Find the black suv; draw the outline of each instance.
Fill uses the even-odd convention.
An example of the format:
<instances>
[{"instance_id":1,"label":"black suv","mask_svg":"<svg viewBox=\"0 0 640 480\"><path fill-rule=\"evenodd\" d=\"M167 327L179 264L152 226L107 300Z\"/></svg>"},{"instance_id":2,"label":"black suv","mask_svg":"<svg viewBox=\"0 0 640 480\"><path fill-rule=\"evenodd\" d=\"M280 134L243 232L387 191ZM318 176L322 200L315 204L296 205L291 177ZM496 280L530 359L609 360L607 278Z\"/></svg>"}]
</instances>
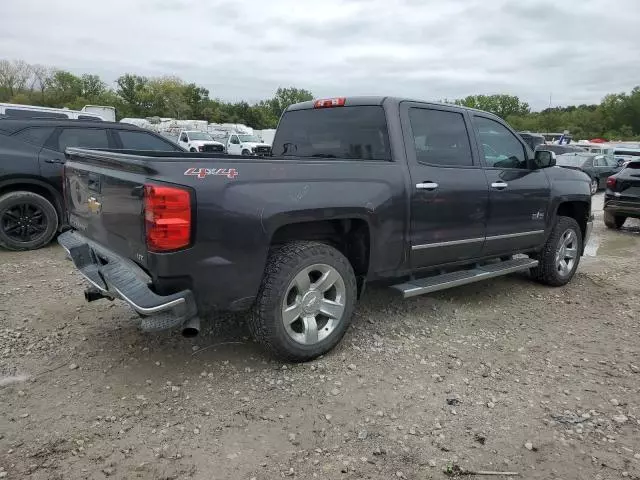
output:
<instances>
[{"instance_id":1,"label":"black suv","mask_svg":"<svg viewBox=\"0 0 640 480\"><path fill-rule=\"evenodd\" d=\"M62 178L66 147L184 152L182 148L157 134L128 124L79 120L45 119L15 119L1 118L0 123L0 246L10 250L29 250L39 248L49 243L63 226Z\"/></svg>"}]
</instances>

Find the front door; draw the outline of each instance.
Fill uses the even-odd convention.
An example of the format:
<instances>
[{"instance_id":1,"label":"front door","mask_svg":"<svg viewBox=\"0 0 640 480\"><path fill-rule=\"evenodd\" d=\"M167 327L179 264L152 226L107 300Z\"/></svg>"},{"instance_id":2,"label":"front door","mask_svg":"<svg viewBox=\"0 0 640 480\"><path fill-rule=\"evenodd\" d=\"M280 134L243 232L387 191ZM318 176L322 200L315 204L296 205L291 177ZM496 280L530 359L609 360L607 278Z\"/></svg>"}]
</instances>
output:
<instances>
[{"instance_id":1,"label":"front door","mask_svg":"<svg viewBox=\"0 0 640 480\"><path fill-rule=\"evenodd\" d=\"M475 113L472 120L479 150L482 154L486 174L489 185L489 211L485 243L483 251L483 256L505 254L538 246L544 243L546 220L550 214L550 183L545 171L533 168L530 152L516 134L499 120Z\"/></svg>"},{"instance_id":2,"label":"front door","mask_svg":"<svg viewBox=\"0 0 640 480\"><path fill-rule=\"evenodd\" d=\"M235 155L239 155L242 153L241 150L241 143L238 135L235 135L235 134L230 136L227 149L229 155L230 154Z\"/></svg>"},{"instance_id":3,"label":"front door","mask_svg":"<svg viewBox=\"0 0 640 480\"><path fill-rule=\"evenodd\" d=\"M401 111L402 121L411 179L411 263L413 269L425 268L474 258L480 256L484 240L488 202L488 190L486 178L478 158L475 143L470 141L470 127L466 114L457 109L416 103L404 102Z\"/></svg>"}]
</instances>

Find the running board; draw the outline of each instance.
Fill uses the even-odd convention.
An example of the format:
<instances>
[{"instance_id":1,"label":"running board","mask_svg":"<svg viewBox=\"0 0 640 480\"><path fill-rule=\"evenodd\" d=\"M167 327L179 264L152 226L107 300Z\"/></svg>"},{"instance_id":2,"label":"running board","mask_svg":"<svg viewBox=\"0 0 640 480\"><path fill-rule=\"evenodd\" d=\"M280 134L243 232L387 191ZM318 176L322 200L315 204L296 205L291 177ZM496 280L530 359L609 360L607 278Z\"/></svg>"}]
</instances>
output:
<instances>
[{"instance_id":1,"label":"running board","mask_svg":"<svg viewBox=\"0 0 640 480\"><path fill-rule=\"evenodd\" d=\"M402 293L403 297L407 298L450 288L472 283L532 268L538 266L538 261L528 258L521 258L479 266L472 269L453 272L430 277L412 280L401 284L393 285L392 288Z\"/></svg>"}]
</instances>

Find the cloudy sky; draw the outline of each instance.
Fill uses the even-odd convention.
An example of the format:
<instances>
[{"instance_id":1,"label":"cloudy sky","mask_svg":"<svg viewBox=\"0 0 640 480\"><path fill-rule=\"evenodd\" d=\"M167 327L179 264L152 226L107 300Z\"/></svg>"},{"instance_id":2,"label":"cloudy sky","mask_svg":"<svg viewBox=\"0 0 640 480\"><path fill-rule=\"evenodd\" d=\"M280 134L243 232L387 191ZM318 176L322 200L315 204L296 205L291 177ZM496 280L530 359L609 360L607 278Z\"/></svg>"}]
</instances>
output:
<instances>
[{"instance_id":1,"label":"cloudy sky","mask_svg":"<svg viewBox=\"0 0 640 480\"><path fill-rule=\"evenodd\" d=\"M434 100L457 98L476 93L511 93L537 108L546 108L551 93L554 106L599 101L606 93L627 91L640 83L640 0L250 0L3 0L0 34L0 57L56 66L78 73L97 73L110 83L125 72L147 75L176 75L209 88L212 96L228 100L255 100L270 97L278 86L295 86L311 90L317 96L364 94L389 94Z\"/></svg>"}]
</instances>

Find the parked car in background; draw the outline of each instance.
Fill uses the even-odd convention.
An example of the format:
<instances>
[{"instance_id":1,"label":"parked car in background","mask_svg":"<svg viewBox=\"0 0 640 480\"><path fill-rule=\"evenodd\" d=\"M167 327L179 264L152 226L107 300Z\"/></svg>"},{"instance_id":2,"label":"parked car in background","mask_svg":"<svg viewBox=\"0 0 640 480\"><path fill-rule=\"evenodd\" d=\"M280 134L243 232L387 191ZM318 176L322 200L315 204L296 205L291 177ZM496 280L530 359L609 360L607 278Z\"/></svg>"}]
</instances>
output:
<instances>
[{"instance_id":1,"label":"parked car in background","mask_svg":"<svg viewBox=\"0 0 640 480\"><path fill-rule=\"evenodd\" d=\"M627 218L640 218L640 159L630 161L616 174L607 179L604 203L604 221L607 228L618 229L622 227Z\"/></svg>"},{"instance_id":2,"label":"parked car in background","mask_svg":"<svg viewBox=\"0 0 640 480\"><path fill-rule=\"evenodd\" d=\"M224 144L215 140L209 133L196 130L182 130L178 136L178 144L190 152L201 152L220 153L224 152L225 148Z\"/></svg>"},{"instance_id":3,"label":"parked car in background","mask_svg":"<svg viewBox=\"0 0 640 480\"><path fill-rule=\"evenodd\" d=\"M546 151L533 152L506 123L495 115L454 105L422 102L389 97L352 97L311 101L289 106L280 119L271 157L150 153L117 155L111 152L69 149L65 172L66 200L72 229L58 238L77 268L91 283L85 293L86 299L120 298L141 315L140 326L147 330L182 328L185 335L195 335L200 329L199 316L225 310L252 311L248 324L253 336L274 354L289 361L305 361L326 353L338 343L347 330L357 300L367 282L384 281L406 298L529 269L533 277L549 286L565 285L574 276L592 227L591 202L588 177L576 171L555 167L555 153Z\"/></svg>"},{"instance_id":4,"label":"parked car in background","mask_svg":"<svg viewBox=\"0 0 640 480\"><path fill-rule=\"evenodd\" d=\"M556 155L560 155L568 153L577 153L586 152L583 148L577 146L571 145L546 144L545 144L539 145L534 150L542 150L551 151L555 153Z\"/></svg>"},{"instance_id":5,"label":"parked car in background","mask_svg":"<svg viewBox=\"0 0 640 480\"><path fill-rule=\"evenodd\" d=\"M268 144L263 142L261 138L255 135L231 133L227 140L226 149L227 153L234 155L253 156L260 156L269 155L271 152L271 146Z\"/></svg>"},{"instance_id":6,"label":"parked car in background","mask_svg":"<svg viewBox=\"0 0 640 480\"><path fill-rule=\"evenodd\" d=\"M185 152L180 147L157 134L128 124L64 119L58 120L17 120L4 118L0 120L0 247L12 250L29 250L39 248L49 243L63 225L62 179L66 148L71 147L163 151L176 153Z\"/></svg>"},{"instance_id":7,"label":"parked car in background","mask_svg":"<svg viewBox=\"0 0 640 480\"><path fill-rule=\"evenodd\" d=\"M517 132L520 136L527 144L532 150L536 150L537 146L544 145L546 141L544 136L542 134L522 131L524 132Z\"/></svg>"},{"instance_id":8,"label":"parked car in background","mask_svg":"<svg viewBox=\"0 0 640 480\"><path fill-rule=\"evenodd\" d=\"M618 165L622 166L628 162L636 160L640 160L640 146L636 148L629 146L616 146L613 152L614 157L618 164Z\"/></svg>"},{"instance_id":9,"label":"parked car in background","mask_svg":"<svg viewBox=\"0 0 640 480\"><path fill-rule=\"evenodd\" d=\"M580 170L589 176L591 193L594 194L600 189L605 187L607 178L612 175L618 172L620 169L615 161L609 160L602 155L597 155L584 152L575 152L558 155L556 161L557 166L571 169Z\"/></svg>"},{"instance_id":10,"label":"parked car in background","mask_svg":"<svg viewBox=\"0 0 640 480\"><path fill-rule=\"evenodd\" d=\"M78 111L62 108L53 108L37 106L5 103L0 103L0 118L25 119L31 118L40 119L48 118L57 119L73 119L101 121L105 120L102 116L95 112L89 111Z\"/></svg>"}]
</instances>

